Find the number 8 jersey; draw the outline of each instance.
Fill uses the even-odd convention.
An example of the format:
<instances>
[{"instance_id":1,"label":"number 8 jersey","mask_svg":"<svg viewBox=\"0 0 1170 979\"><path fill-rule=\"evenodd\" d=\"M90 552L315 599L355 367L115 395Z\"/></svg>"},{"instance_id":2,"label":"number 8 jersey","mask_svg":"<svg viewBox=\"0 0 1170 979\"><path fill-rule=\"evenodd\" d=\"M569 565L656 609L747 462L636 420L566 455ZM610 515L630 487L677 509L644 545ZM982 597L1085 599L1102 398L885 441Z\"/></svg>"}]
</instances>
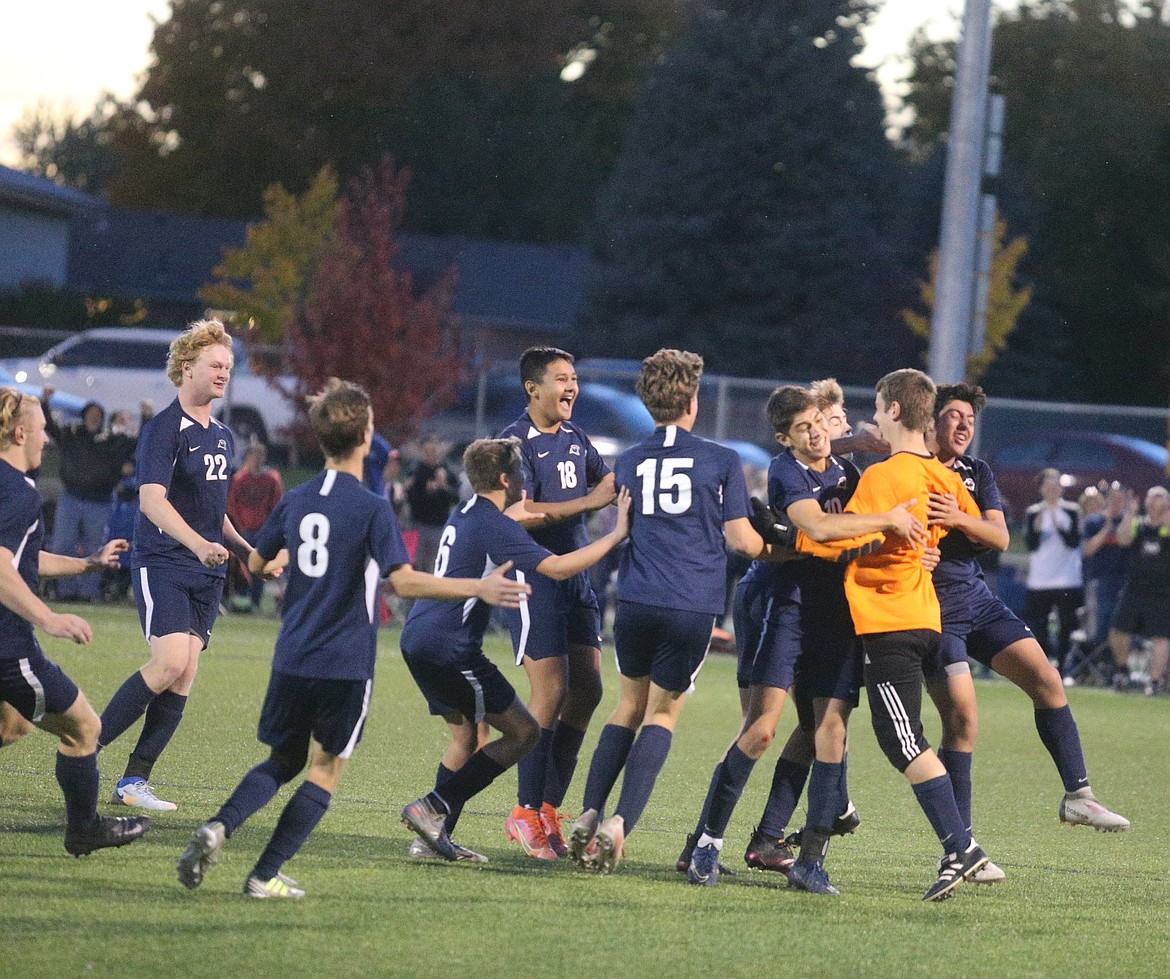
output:
<instances>
[{"instance_id":1,"label":"number 8 jersey","mask_svg":"<svg viewBox=\"0 0 1170 979\"><path fill-rule=\"evenodd\" d=\"M373 678L377 637L376 595L380 578L410 561L391 504L367 490L353 475L328 468L313 479L286 494L258 532L255 547L269 561L285 546L289 552L286 589L281 612L282 626L276 643L273 670L293 676L322 679L361 680Z\"/></svg>"},{"instance_id":2,"label":"number 8 jersey","mask_svg":"<svg viewBox=\"0 0 1170 979\"><path fill-rule=\"evenodd\" d=\"M614 467L616 484L629 490L632 496L630 541L622 556L618 578L618 600L661 607L723 615L725 600L726 552L723 523L748 516L750 511L741 461L736 451L669 424L619 456Z\"/></svg>"},{"instance_id":3,"label":"number 8 jersey","mask_svg":"<svg viewBox=\"0 0 1170 979\"><path fill-rule=\"evenodd\" d=\"M222 544L228 491L233 470L234 444L230 429L213 418L206 428L186 413L177 399L145 424L139 436L136 453L136 477L139 485L158 484L165 488L168 501L190 527L208 541ZM205 568L192 551L162 531L140 512L135 531L133 569L169 567L222 578L226 576L227 563L215 569Z\"/></svg>"}]
</instances>

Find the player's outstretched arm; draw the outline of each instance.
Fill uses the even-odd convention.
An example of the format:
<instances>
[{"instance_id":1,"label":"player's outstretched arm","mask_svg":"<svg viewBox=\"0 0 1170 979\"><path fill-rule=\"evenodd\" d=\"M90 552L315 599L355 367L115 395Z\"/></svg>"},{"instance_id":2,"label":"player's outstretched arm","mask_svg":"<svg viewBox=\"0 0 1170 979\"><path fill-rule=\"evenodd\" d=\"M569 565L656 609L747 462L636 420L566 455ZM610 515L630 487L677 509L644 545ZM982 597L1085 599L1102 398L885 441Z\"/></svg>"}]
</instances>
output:
<instances>
[{"instance_id":1,"label":"player's outstretched arm","mask_svg":"<svg viewBox=\"0 0 1170 979\"><path fill-rule=\"evenodd\" d=\"M916 545L924 544L926 540L926 529L922 523L910 510L918 502L914 498L883 513L831 513L823 511L815 499L803 499L793 503L787 507L787 517L810 539L818 543L827 543L877 533L892 533Z\"/></svg>"},{"instance_id":2,"label":"player's outstretched arm","mask_svg":"<svg viewBox=\"0 0 1170 979\"><path fill-rule=\"evenodd\" d=\"M544 559L537 567L537 572L555 580L565 580L591 567L621 542L629 533L631 497L628 489L623 487L616 497L618 515L615 527L609 533L581 548L563 555L552 555Z\"/></svg>"},{"instance_id":3,"label":"player's outstretched arm","mask_svg":"<svg viewBox=\"0 0 1170 979\"><path fill-rule=\"evenodd\" d=\"M960 531L974 543L1001 552L1006 550L1011 540L1003 512L999 510L986 510L979 517L964 511L953 494L942 494L930 493L928 500L928 525Z\"/></svg>"},{"instance_id":4,"label":"player's outstretched arm","mask_svg":"<svg viewBox=\"0 0 1170 979\"><path fill-rule=\"evenodd\" d=\"M92 638L92 630L85 620L75 615L54 613L40 598L35 595L17 571L13 552L0 546L0 602L19 616L52 636L70 639L80 644L87 644Z\"/></svg>"},{"instance_id":5,"label":"player's outstretched arm","mask_svg":"<svg viewBox=\"0 0 1170 979\"><path fill-rule=\"evenodd\" d=\"M52 578L73 576L85 573L99 571L106 568L116 568L120 566L119 556L129 550L129 543L124 539L111 539L95 553L83 558L73 557L41 551L38 556L38 573L41 578Z\"/></svg>"},{"instance_id":6,"label":"player's outstretched arm","mask_svg":"<svg viewBox=\"0 0 1170 979\"><path fill-rule=\"evenodd\" d=\"M425 598L445 600L481 599L489 604L507 607L518 607L531 591L531 586L505 577L507 571L512 568L512 561L507 561L485 578L454 578L438 577L415 569L408 565L401 565L390 572L389 579L396 592L404 598Z\"/></svg>"}]
</instances>

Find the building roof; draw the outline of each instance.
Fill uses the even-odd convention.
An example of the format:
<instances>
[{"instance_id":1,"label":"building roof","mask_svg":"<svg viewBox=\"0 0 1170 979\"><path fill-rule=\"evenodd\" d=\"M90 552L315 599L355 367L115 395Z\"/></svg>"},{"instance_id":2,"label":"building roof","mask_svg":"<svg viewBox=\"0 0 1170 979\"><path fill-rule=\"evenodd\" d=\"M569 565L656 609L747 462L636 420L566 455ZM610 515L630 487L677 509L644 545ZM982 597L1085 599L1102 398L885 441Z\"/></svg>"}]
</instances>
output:
<instances>
[{"instance_id":1,"label":"building roof","mask_svg":"<svg viewBox=\"0 0 1170 979\"><path fill-rule=\"evenodd\" d=\"M0 203L52 214L68 216L80 211L102 207L104 203L100 199L80 191L59 185L50 180L0 165Z\"/></svg>"},{"instance_id":2,"label":"building roof","mask_svg":"<svg viewBox=\"0 0 1170 979\"><path fill-rule=\"evenodd\" d=\"M412 274L417 290L426 290L453 267L457 273L453 312L468 323L506 329L540 330L555 333L566 331L576 318L583 300L583 283L590 262L585 250L565 245L541 245L485 241L450 236L404 233L397 236L401 249L396 263ZM159 212L137 212L108 207L77 216L71 237L69 282L72 287L86 291L153 299L197 303L196 291L209 282L225 247L243 245L248 222Z\"/></svg>"}]
</instances>

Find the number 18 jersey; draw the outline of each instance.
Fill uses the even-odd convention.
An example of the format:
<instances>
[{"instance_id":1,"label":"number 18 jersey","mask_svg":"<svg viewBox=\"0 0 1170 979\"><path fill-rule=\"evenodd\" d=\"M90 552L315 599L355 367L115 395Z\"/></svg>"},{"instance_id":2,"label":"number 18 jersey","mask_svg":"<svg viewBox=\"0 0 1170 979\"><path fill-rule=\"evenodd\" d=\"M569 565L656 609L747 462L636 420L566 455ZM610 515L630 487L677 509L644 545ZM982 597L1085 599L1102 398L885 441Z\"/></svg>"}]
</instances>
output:
<instances>
[{"instance_id":1,"label":"number 18 jersey","mask_svg":"<svg viewBox=\"0 0 1170 979\"><path fill-rule=\"evenodd\" d=\"M284 547L289 549L288 582L282 604L282 626L276 643L273 670L304 678L362 680L373 678L377 635L376 599L378 580L392 569L410 562L391 504L372 493L351 475L327 468L312 480L285 494L259 532L254 546L269 561Z\"/></svg>"},{"instance_id":2,"label":"number 18 jersey","mask_svg":"<svg viewBox=\"0 0 1170 979\"><path fill-rule=\"evenodd\" d=\"M616 485L629 489L632 499L629 545L623 553L618 576L618 599L647 605L722 615L725 602L726 552L723 522L749 516L749 504L740 458L734 450L699 437L675 425L667 425L620 455L614 465Z\"/></svg>"}]
</instances>

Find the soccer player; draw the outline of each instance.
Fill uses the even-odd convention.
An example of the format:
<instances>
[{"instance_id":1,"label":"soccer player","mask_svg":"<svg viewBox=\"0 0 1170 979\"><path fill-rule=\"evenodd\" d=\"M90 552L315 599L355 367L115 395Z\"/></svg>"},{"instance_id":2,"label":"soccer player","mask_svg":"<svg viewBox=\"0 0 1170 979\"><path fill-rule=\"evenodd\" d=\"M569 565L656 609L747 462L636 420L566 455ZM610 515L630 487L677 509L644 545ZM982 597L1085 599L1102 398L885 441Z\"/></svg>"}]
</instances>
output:
<instances>
[{"instance_id":1,"label":"soccer player","mask_svg":"<svg viewBox=\"0 0 1170 979\"><path fill-rule=\"evenodd\" d=\"M212 402L224 395L232 368L232 340L218 320L198 320L170 344L166 375L179 391L175 401L145 424L139 437L137 455L140 507L132 561L134 589L143 631L151 650L148 662L125 681L104 710L99 745L108 746L145 714L142 732L110 801L151 810L175 810L177 804L158 798L148 783L154 765L177 729L196 675L201 650L206 649L221 601L230 547L245 561L252 548L225 515L235 447L230 429L212 417Z\"/></svg>"},{"instance_id":2,"label":"soccer player","mask_svg":"<svg viewBox=\"0 0 1170 979\"><path fill-rule=\"evenodd\" d=\"M482 640L490 610L473 601L462 604L424 600L413 605L401 637L403 656L433 715L442 716L451 730L453 749L476 744L476 726L485 721L502 736L478 749L456 771L441 763L433 790L402 809L403 821L442 858L484 862L462 854L448 835L464 804L532 749L540 737L538 723L518 699L513 688L482 651ZM522 507L524 481L521 441L513 438L476 440L464 453L464 466L475 495L452 514L441 538L436 574L476 575L502 564L515 566L517 578L533 583L534 592L541 576L564 582L580 575L626 538L629 525L630 494L618 496L618 520L613 530L596 541L559 555L538 544L510 514Z\"/></svg>"},{"instance_id":3,"label":"soccer player","mask_svg":"<svg viewBox=\"0 0 1170 979\"><path fill-rule=\"evenodd\" d=\"M126 540L113 540L88 559L42 552L44 530L41 499L29 472L39 468L48 439L45 415L38 399L8 387L0 388L0 748L39 727L59 739L55 774L65 799L66 814L65 851L77 857L102 848L123 846L141 837L150 824L150 817L106 817L97 815L99 780L97 761L98 717L82 692L57 665L45 657L33 631L38 627L53 636L87 645L93 636L89 623L76 615L55 613L36 596L39 577L65 577L116 566L119 552L126 550Z\"/></svg>"},{"instance_id":4,"label":"soccer player","mask_svg":"<svg viewBox=\"0 0 1170 979\"><path fill-rule=\"evenodd\" d=\"M817 559L803 559L773 566L764 617L749 671L749 709L741 734L719 764L711 794L711 802L687 873L690 883L710 886L718 882L718 858L724 831L754 765L773 738L786 695L795 680L799 711L813 730L816 752L809 789L810 825L820 831L848 809L845 773L845 745L848 716L857 702L860 680L860 663L843 588L843 567ZM769 479L769 504L814 540L824 541L886 531L911 539L924 537L924 528L903 505L881 514L843 514L859 475L851 463L832 457L827 425L814 392L788 384L776 389L768 400L767 415L783 450L771 463ZM820 845L806 832L808 846Z\"/></svg>"},{"instance_id":5,"label":"soccer player","mask_svg":"<svg viewBox=\"0 0 1170 979\"><path fill-rule=\"evenodd\" d=\"M942 901L988 862L988 857L973 839L960 812L947 770L925 739L920 718L924 665L937 657L941 636L941 609L930 576L923 566L919 546L890 539L875 553L858 559L846 568L845 588L856 632L862 639L865 661L864 674L875 735L891 764L905 775L944 850L935 882L925 892L923 900ZM932 421L936 389L930 378L919 370L905 369L886 374L876 386L874 423L894 454L866 469L846 510L855 513L880 512L902 500L915 499L913 513L925 522L931 494L954 496L955 507L971 518L981 518L982 513L957 474L937 461L926 448L925 434ZM937 523L931 526L928 541L936 544L947 532ZM829 887L823 867L813 858L818 877ZM792 871L806 858L805 847Z\"/></svg>"},{"instance_id":6,"label":"soccer player","mask_svg":"<svg viewBox=\"0 0 1170 979\"><path fill-rule=\"evenodd\" d=\"M938 757L948 770L958 807L968 829L972 826L971 765L977 727L975 693L967 658L974 659L1018 685L1033 701L1036 727L1057 768L1066 789L1059 808L1060 821L1116 832L1130 828L1128 821L1099 804L1091 790L1078 731L1058 669L1053 667L1028 626L989 590L975 557L983 549L1005 550L1010 540L998 489L990 466L967 453L973 439L976 417L987 401L979 386L963 383L939 387L935 400L935 438L937 458L959 476L981 510L979 518L963 512L950 494L930 496L929 521L953 531L941 540L942 560L932 574L941 609L942 634L937 661L925 665L928 691L939 710L943 728ZM972 876L976 883L997 883L1007 878L1002 869L990 862Z\"/></svg>"},{"instance_id":7,"label":"soccer player","mask_svg":"<svg viewBox=\"0 0 1170 979\"><path fill-rule=\"evenodd\" d=\"M748 519L750 509L741 465L735 451L690 434L698 413L698 389L703 367L703 358L693 353L664 348L644 360L636 390L657 424L655 433L620 455L615 465L615 483L637 501L629 542L619 566L615 642L621 683L619 702L603 730L591 762L581 814L573 824L568 848L574 862L609 874L620 863L624 842L644 810L668 754L675 725L707 653L716 616L723 615L727 547L752 559L770 552ZM623 767L626 773L614 813L602 822L602 811Z\"/></svg>"},{"instance_id":8,"label":"soccer player","mask_svg":"<svg viewBox=\"0 0 1170 979\"><path fill-rule=\"evenodd\" d=\"M326 811L346 763L361 737L372 690L377 638L376 593L378 578L388 573L399 595L514 604L528 591L525 585L502 577L508 565L473 578L439 578L412 569L391 505L362 486L363 464L373 438L373 416L368 394L357 385L333 379L310 403L309 418L327 459L322 474L284 496L260 531L248 565L253 574L289 563L290 569L270 681L261 714L258 738L272 749L269 758L251 770L212 819L198 829L178 862L179 881L189 888L198 888L226 839L308 764L308 774L286 805L269 842L245 882L244 893L255 898L301 898L305 892L280 869L299 850Z\"/></svg>"},{"instance_id":9,"label":"soccer player","mask_svg":"<svg viewBox=\"0 0 1170 979\"><path fill-rule=\"evenodd\" d=\"M505 834L516 841L528 856L549 861L565 855L559 810L572 779L585 733L602 694L600 667L601 623L599 604L587 574L582 573L560 582L543 576L534 579L531 599L508 616L517 664L523 666L531 683L527 707L541 727L536 746L517 766L518 802L505 821ZM579 387L571 353L554 347L535 347L520 357L520 378L528 399L527 411L500 435L520 439L525 490L530 508L545 516L531 531L534 541L555 554L565 554L587 543L586 516L614 501L613 474L583 431L570 420Z\"/></svg>"}]
</instances>

